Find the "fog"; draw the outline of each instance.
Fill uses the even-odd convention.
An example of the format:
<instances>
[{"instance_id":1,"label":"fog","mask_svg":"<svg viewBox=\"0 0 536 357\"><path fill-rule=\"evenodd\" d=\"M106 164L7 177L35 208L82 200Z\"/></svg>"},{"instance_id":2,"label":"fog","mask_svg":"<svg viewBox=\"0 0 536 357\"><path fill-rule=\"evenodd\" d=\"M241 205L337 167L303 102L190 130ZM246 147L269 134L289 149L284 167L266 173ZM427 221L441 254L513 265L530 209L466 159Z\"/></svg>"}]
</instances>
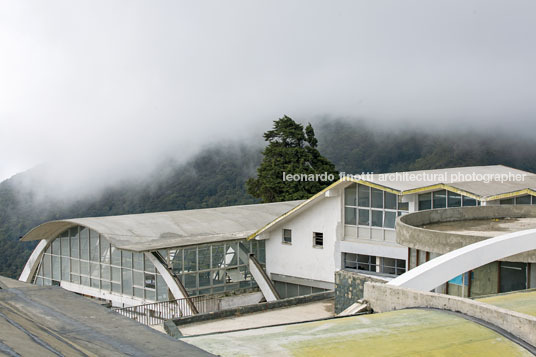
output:
<instances>
[{"instance_id":1,"label":"fog","mask_svg":"<svg viewBox=\"0 0 536 357\"><path fill-rule=\"evenodd\" d=\"M50 185L96 187L150 172L164 156L183 161L204 147L224 140L262 144L262 133L271 127L271 122L285 114L301 122L330 118L361 119L384 126L410 125L432 131L466 128L494 130L530 135L536 111L536 90L535 1L452 1L244 1L12 1L0 0L0 180L41 163L54 163Z\"/></svg>"}]
</instances>

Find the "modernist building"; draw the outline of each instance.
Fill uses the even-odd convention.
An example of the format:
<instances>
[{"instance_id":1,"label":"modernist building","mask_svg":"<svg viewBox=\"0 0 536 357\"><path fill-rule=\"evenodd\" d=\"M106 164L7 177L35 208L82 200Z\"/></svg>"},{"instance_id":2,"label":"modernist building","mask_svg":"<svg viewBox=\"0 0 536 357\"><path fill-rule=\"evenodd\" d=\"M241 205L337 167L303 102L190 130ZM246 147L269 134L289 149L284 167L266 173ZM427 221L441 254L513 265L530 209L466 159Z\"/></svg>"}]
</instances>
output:
<instances>
[{"instance_id":1,"label":"modernist building","mask_svg":"<svg viewBox=\"0 0 536 357\"><path fill-rule=\"evenodd\" d=\"M527 205L536 204L536 174L497 165L493 166L469 167L378 175L340 180L267 225L254 234L255 239L265 241L267 254L266 266L267 272L283 296L293 295L310 287L333 287L335 271L343 269L384 277L389 279L439 255L438 249L424 250L398 244L395 228L396 218L411 212L462 207L502 205ZM453 285L466 283L461 277L452 281ZM531 266L526 264L520 267L529 271ZM456 289L452 288L450 292L455 293Z\"/></svg>"},{"instance_id":2,"label":"modernist building","mask_svg":"<svg viewBox=\"0 0 536 357\"><path fill-rule=\"evenodd\" d=\"M511 204L536 204L536 175L503 166L482 166L413 172L398 174L371 175L367 177L342 179L305 201L298 201L196 210L109 217L73 219L49 222L35 228L24 236L23 240L41 240L26 265L20 279L40 285L59 285L69 290L112 301L116 305L131 305L197 295L245 292L259 287L266 300L309 294L334 288L334 272L343 269L387 277L394 277L440 253L399 244L395 230L396 218L410 212L460 207Z\"/></svg>"},{"instance_id":3,"label":"modernist building","mask_svg":"<svg viewBox=\"0 0 536 357\"><path fill-rule=\"evenodd\" d=\"M74 292L110 301L114 306L128 306L200 295L247 291L257 287L257 282L262 276L254 280L250 267L250 254L259 267L264 267L266 255L264 241L247 241L248 236L261 226L281 215L303 201L288 202L181 211L94 218L84 218L47 222L31 230L22 240L40 240L21 274L20 280L42 285L57 285Z\"/></svg>"}]
</instances>

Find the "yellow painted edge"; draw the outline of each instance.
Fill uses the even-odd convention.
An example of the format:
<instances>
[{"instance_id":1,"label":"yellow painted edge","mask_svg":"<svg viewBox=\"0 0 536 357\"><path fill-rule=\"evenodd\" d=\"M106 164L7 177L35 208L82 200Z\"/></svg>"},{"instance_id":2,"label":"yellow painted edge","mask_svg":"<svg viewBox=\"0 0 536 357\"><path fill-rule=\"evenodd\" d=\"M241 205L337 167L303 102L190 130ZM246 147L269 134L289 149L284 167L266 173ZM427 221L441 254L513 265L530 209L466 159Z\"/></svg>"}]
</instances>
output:
<instances>
[{"instance_id":1,"label":"yellow painted edge","mask_svg":"<svg viewBox=\"0 0 536 357\"><path fill-rule=\"evenodd\" d=\"M247 239L250 240L262 233L282 220L308 204L323 194L330 189L344 182L350 182L362 184L366 186L382 190L391 193L399 195L406 195L439 189L444 189L456 193L481 201L490 201L494 200L514 197L523 194L528 194L536 196L536 191L529 189L525 189L503 194L485 197L477 195L467 191L459 189L448 184L437 184L404 191L395 190L391 188L367 181L350 178L343 178L333 183L299 205L290 210L264 226L248 237Z\"/></svg>"},{"instance_id":2,"label":"yellow painted edge","mask_svg":"<svg viewBox=\"0 0 536 357\"><path fill-rule=\"evenodd\" d=\"M536 191L528 188L526 189L520 190L508 193L500 194L492 196L488 196L485 201L488 201L500 199L511 198L520 195L525 194L529 194L535 196L536 196Z\"/></svg>"},{"instance_id":3,"label":"yellow painted edge","mask_svg":"<svg viewBox=\"0 0 536 357\"><path fill-rule=\"evenodd\" d=\"M248 241L252 239L280 221L294 212L300 209L306 205L310 202L323 194L330 189L341 183L344 179L340 179L322 190L308 199L277 218L256 231L247 238ZM344 180L345 182L349 180Z\"/></svg>"}]
</instances>

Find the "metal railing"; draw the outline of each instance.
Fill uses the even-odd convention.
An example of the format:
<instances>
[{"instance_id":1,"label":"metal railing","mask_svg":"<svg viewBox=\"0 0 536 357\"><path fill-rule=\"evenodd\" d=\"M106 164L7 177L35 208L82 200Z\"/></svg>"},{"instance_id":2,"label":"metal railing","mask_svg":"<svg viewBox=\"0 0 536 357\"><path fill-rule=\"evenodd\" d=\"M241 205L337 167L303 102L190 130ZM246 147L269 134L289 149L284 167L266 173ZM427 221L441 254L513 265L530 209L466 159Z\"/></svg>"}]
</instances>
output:
<instances>
[{"instance_id":1,"label":"metal railing","mask_svg":"<svg viewBox=\"0 0 536 357\"><path fill-rule=\"evenodd\" d=\"M112 308L112 310L145 325L156 325L162 323L167 320L194 315L190 308L192 303L199 313L205 313L217 311L221 310L221 298L205 295L168 301L158 302L122 308Z\"/></svg>"}]
</instances>

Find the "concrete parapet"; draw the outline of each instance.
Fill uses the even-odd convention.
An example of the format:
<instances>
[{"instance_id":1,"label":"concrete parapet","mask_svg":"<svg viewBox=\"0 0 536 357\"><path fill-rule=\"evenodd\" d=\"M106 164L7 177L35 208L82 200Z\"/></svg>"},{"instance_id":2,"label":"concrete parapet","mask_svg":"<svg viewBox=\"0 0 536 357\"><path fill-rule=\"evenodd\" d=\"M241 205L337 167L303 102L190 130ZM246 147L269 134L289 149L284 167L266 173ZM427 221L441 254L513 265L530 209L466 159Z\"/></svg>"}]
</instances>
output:
<instances>
[{"instance_id":1,"label":"concrete parapet","mask_svg":"<svg viewBox=\"0 0 536 357\"><path fill-rule=\"evenodd\" d=\"M335 315L340 313L359 300L363 298L363 291L365 282L369 282L386 283L388 280L377 277L373 277L369 275L366 275L350 271L343 270L335 272Z\"/></svg>"},{"instance_id":2,"label":"concrete parapet","mask_svg":"<svg viewBox=\"0 0 536 357\"><path fill-rule=\"evenodd\" d=\"M536 205L502 205L498 206L465 207L444 209L426 210L412 213L401 216L396 220L397 243L407 247L435 253L443 254L489 238L485 236L467 233L457 233L446 231L440 231L426 228L426 225L449 222L460 222L460 226L465 221L498 219L505 218L523 218L536 217ZM526 252L509 257L506 261L536 263L536 250Z\"/></svg>"},{"instance_id":3,"label":"concrete parapet","mask_svg":"<svg viewBox=\"0 0 536 357\"><path fill-rule=\"evenodd\" d=\"M536 317L513 311L491 305L477 301L459 297L435 293L418 291L379 283L367 282L364 287L364 297L369 303L375 312L384 312L409 308L433 308L457 312L470 316L496 326L513 335L533 346L536 346Z\"/></svg>"}]
</instances>

